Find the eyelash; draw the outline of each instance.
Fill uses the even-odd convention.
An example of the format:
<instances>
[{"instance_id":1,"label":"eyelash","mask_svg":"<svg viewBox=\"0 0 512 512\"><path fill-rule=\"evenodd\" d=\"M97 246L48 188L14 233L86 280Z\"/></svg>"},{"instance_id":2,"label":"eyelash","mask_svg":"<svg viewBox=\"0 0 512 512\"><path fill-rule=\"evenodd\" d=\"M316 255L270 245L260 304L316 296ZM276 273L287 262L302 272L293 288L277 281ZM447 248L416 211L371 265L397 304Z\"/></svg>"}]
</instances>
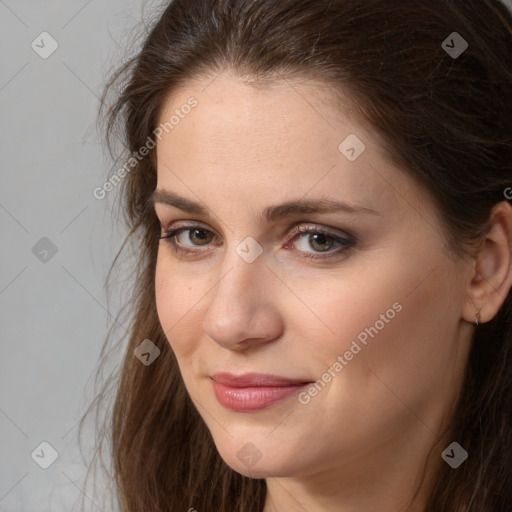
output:
<instances>
[{"instance_id":1,"label":"eyelash","mask_svg":"<svg viewBox=\"0 0 512 512\"><path fill-rule=\"evenodd\" d=\"M315 253L311 253L303 251L298 251L304 254L305 258L313 260L322 260L335 257L340 256L355 245L356 239L352 235L348 235L344 238L326 227L307 225L296 225L286 234L293 237L286 245L287 246L303 235L312 234L318 234L323 235L331 239L336 243L340 245L339 249ZM173 248L176 253L183 254L196 255L204 251L198 250L185 248L176 241L176 237L182 232L186 231L201 230L208 233L214 233L198 224L190 224L170 230L166 230L162 228L163 233L157 239L163 240Z\"/></svg>"}]
</instances>

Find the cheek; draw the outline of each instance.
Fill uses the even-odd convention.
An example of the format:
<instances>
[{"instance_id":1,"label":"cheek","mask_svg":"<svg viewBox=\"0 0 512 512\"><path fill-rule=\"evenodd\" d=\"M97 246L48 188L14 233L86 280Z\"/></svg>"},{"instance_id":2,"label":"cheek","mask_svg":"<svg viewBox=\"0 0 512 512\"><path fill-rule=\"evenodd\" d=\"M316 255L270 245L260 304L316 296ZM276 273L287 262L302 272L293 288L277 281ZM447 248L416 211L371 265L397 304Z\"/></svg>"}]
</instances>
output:
<instances>
[{"instance_id":1,"label":"cheek","mask_svg":"<svg viewBox=\"0 0 512 512\"><path fill-rule=\"evenodd\" d=\"M201 299L205 298L209 286L199 279L192 282L176 269L172 269L168 261L159 252L155 273L155 296L158 318L169 343L178 358L186 357L195 350L197 341L200 337L202 328Z\"/></svg>"},{"instance_id":2,"label":"cheek","mask_svg":"<svg viewBox=\"0 0 512 512\"><path fill-rule=\"evenodd\" d=\"M366 395L367 404L379 404L389 411L398 411L405 404L415 410L420 410L435 394L448 396L449 390L455 390L457 376L454 369L459 367L461 353L457 348L457 328L459 318L457 308L456 283L448 284L450 277L440 267L423 281L424 271L409 269L409 275L390 273L384 277L367 273L365 281L359 282L359 286L346 286L345 291L348 295L339 296L330 308L334 310L328 320L338 334L338 343L331 343L329 361L335 361L338 355L348 354L351 359L343 373L349 378L351 387ZM361 350L354 348L356 355L351 355L350 348L354 341ZM342 389L339 387L335 394L337 398ZM339 378L337 386L341 386L343 381ZM372 281L373 277L381 280Z\"/></svg>"},{"instance_id":3,"label":"cheek","mask_svg":"<svg viewBox=\"0 0 512 512\"><path fill-rule=\"evenodd\" d=\"M416 421L416 414L434 428L438 425L440 404L456 393L458 376L454 370L461 355L455 347L458 319L455 293L450 294L447 287L456 288L456 283L446 284L450 278L446 272L440 270L423 281L424 275L420 268L392 272L390 265L388 274L368 271L354 279L331 281L323 287L323 292L309 296L322 319L334 332L322 337L312 335L310 329L304 354L314 370L314 377L328 383L322 391L312 396L310 409L306 409L314 430L324 428L319 410L329 408L333 423L341 430L352 433L347 435L351 440L346 446L357 441L368 443L368 439L380 440L396 431L409 421ZM297 327L303 333L307 323L305 319ZM340 355L346 362L342 365L334 366ZM328 367L334 374L332 380L327 371Z\"/></svg>"},{"instance_id":4,"label":"cheek","mask_svg":"<svg viewBox=\"0 0 512 512\"><path fill-rule=\"evenodd\" d=\"M306 293L301 291L300 282L295 283L294 291L303 298L304 303L310 306L310 310L300 314L296 314L290 325L294 329L299 329L302 338L307 341L317 358L325 363L334 362L337 356L349 350L353 341L357 341L360 346L364 348L364 342L372 339L368 331L375 335L377 329L379 337L386 332L391 324L397 321L403 308L400 303L400 288L390 275L384 276L376 269L374 274L369 268L363 273L352 271L346 271L341 278L333 277L321 280L321 286ZM382 314L387 322L380 318Z\"/></svg>"},{"instance_id":5,"label":"cheek","mask_svg":"<svg viewBox=\"0 0 512 512\"><path fill-rule=\"evenodd\" d=\"M401 265L385 265L387 272L382 272L382 266L367 266L364 273L356 272L346 273L350 278L322 280L321 288L304 295L304 300L319 319L313 318L311 313L296 316L302 336L310 345L309 353L328 367L353 346L357 356L347 356L362 363L350 366L361 366L367 379L368 368L375 370L381 369L389 380L396 381L398 375L431 380L433 374L443 372L451 356L458 323L456 305L459 300L449 291L457 289L456 283L449 284L450 278L440 266L425 279L425 267L419 265L414 269L411 264L406 270ZM314 331L313 325L322 327L320 337L318 328ZM295 291L300 295L300 281Z\"/></svg>"},{"instance_id":6,"label":"cheek","mask_svg":"<svg viewBox=\"0 0 512 512\"><path fill-rule=\"evenodd\" d=\"M454 388L458 377L455 370L460 366L463 351L459 350L458 330L460 316L457 307L458 302L455 285L450 291L446 284L450 278L439 270L434 273L411 293L402 298L403 309L397 320L392 322L382 344L377 343L371 353L370 367L380 369L379 377L401 396L403 400L410 403L426 400L437 391L444 392L446 397Z\"/></svg>"}]
</instances>

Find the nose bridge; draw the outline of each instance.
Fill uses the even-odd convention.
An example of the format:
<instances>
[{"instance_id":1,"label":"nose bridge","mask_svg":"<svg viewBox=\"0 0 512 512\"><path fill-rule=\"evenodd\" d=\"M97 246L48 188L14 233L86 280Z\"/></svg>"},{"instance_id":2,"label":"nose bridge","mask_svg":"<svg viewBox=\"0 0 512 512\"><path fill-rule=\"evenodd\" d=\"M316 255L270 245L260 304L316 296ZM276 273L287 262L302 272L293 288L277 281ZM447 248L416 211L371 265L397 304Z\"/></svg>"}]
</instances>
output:
<instances>
[{"instance_id":1,"label":"nose bridge","mask_svg":"<svg viewBox=\"0 0 512 512\"><path fill-rule=\"evenodd\" d=\"M207 335L219 344L232 349L249 339L262 342L277 334L280 324L276 307L272 302L272 298L268 291L267 281L269 272L265 265L264 259L260 254L255 259L245 257L253 251L250 241L244 241L236 247L230 250L223 262L218 283L214 286L204 319L203 326Z\"/></svg>"},{"instance_id":2,"label":"nose bridge","mask_svg":"<svg viewBox=\"0 0 512 512\"><path fill-rule=\"evenodd\" d=\"M241 306L248 305L255 297L257 291L253 288L257 281L254 277L261 277L262 271L262 264L253 263L249 264L243 261L238 254L233 251L232 256L227 257L223 265L221 274L222 276L214 290L212 304L215 302L228 307L232 304L236 304Z\"/></svg>"},{"instance_id":3,"label":"nose bridge","mask_svg":"<svg viewBox=\"0 0 512 512\"><path fill-rule=\"evenodd\" d=\"M223 298L229 302L234 302L238 298L238 303L242 305L246 302L258 301L258 283L265 279L268 271L265 265L265 257L263 254L263 248L252 236L247 236L242 239L233 237L232 245L228 246L223 261L220 275L223 276L220 280L215 291L215 296L227 294Z\"/></svg>"},{"instance_id":4,"label":"nose bridge","mask_svg":"<svg viewBox=\"0 0 512 512\"><path fill-rule=\"evenodd\" d=\"M235 320L234 313L241 323L245 321L244 316L250 316L254 309L264 301L264 297L260 295L261 292L259 284L264 280L263 274L266 270L261 257L249 263L240 256L237 251L244 247L241 243L237 247L230 250L223 263L221 273L221 277L213 291L209 311L213 311L216 316L221 316L230 313L232 322Z\"/></svg>"}]
</instances>

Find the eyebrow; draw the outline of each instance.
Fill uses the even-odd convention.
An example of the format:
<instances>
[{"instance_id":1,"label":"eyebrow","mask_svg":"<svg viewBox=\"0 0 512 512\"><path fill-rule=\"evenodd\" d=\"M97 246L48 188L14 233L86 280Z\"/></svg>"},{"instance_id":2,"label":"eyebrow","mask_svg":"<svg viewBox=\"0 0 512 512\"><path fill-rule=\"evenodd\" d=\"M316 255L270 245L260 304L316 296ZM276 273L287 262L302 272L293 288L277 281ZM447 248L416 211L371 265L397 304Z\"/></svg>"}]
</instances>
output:
<instances>
[{"instance_id":1,"label":"eyebrow","mask_svg":"<svg viewBox=\"0 0 512 512\"><path fill-rule=\"evenodd\" d=\"M369 208L324 198L320 198L313 200L307 200L301 199L288 201L284 203L267 207L263 211L261 217L268 221L274 221L281 218L291 217L304 214L341 212L350 213L364 213L368 214L379 215L379 212ZM154 206L155 203L162 203L172 206L189 213L207 216L211 211L200 203L180 196L173 192L163 189L158 189L153 192L151 199Z\"/></svg>"}]
</instances>

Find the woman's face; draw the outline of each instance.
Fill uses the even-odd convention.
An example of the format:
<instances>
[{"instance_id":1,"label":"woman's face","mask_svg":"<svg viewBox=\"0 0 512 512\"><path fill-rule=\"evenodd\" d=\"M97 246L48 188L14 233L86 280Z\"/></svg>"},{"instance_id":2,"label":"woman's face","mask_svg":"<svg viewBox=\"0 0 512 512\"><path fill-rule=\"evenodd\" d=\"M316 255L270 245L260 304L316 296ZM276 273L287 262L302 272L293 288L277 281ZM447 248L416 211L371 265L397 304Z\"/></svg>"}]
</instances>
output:
<instances>
[{"instance_id":1,"label":"woman's face","mask_svg":"<svg viewBox=\"0 0 512 512\"><path fill-rule=\"evenodd\" d=\"M158 179L155 209L163 229L176 235L160 241L155 278L158 316L178 362L186 388L209 429L222 458L234 469L249 476L306 476L331 471L353 475L376 468L393 458L420 456L438 437L459 392L473 327L461 319L467 264L448 258L438 219L425 190L385 158L376 135L364 129L355 118L337 108L331 91L315 82L281 81L269 87L255 87L226 72L217 77L194 81L174 92L161 111L160 123L168 123L157 144Z\"/></svg>"}]
</instances>

